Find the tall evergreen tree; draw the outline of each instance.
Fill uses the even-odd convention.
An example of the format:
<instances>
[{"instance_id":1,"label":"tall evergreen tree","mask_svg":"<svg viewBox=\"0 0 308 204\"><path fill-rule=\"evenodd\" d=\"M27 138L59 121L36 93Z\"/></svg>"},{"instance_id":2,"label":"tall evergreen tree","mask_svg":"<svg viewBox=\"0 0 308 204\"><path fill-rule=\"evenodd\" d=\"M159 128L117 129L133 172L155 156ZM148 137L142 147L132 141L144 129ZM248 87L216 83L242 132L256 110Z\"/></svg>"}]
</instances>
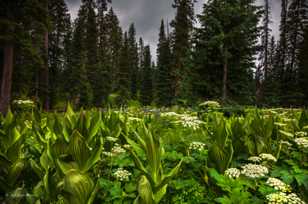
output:
<instances>
[{"instance_id":1,"label":"tall evergreen tree","mask_svg":"<svg viewBox=\"0 0 308 204\"><path fill-rule=\"evenodd\" d=\"M71 51L66 52L65 49L68 49L68 44L70 40L71 30L70 17L67 6L64 0L49 0L48 3L48 9L50 21L51 26L48 38L49 39L48 52L49 72L50 96L50 104L51 108L64 96L60 94L64 92L63 85L63 78L62 76L64 72L65 66L69 65L66 63L67 58L66 54Z\"/></svg>"},{"instance_id":2,"label":"tall evergreen tree","mask_svg":"<svg viewBox=\"0 0 308 204\"><path fill-rule=\"evenodd\" d=\"M140 95L142 104L145 105L150 105L153 99L153 83L152 66L151 55L150 46L148 45L144 47L144 61L142 69L142 79L141 90Z\"/></svg>"},{"instance_id":3,"label":"tall evergreen tree","mask_svg":"<svg viewBox=\"0 0 308 204\"><path fill-rule=\"evenodd\" d=\"M308 5L306 1L300 0L290 0L289 3L286 22L287 29L286 36L287 53L286 58L286 65L283 78L283 87L284 92L283 96L282 101L285 105L292 104L296 104L296 101L300 99L300 93L298 89L298 67L299 59L298 61L300 47L303 42L303 38L304 30L307 25L308 19Z\"/></svg>"},{"instance_id":4,"label":"tall evergreen tree","mask_svg":"<svg viewBox=\"0 0 308 204\"><path fill-rule=\"evenodd\" d=\"M252 78L253 80L252 68L254 68L254 56L256 53L256 47L259 31L258 24L260 16L260 8L255 5L253 0L249 1L239 0L240 1L222 0L210 0L204 6L203 12L199 17L201 28L197 30L196 39L195 64L198 78L195 81L194 87L202 97L211 98L216 98L220 96L224 102L228 96L233 100L246 102L252 98ZM201 80L206 82L200 84Z\"/></svg>"},{"instance_id":5,"label":"tall evergreen tree","mask_svg":"<svg viewBox=\"0 0 308 204\"><path fill-rule=\"evenodd\" d=\"M130 98L130 73L129 67L127 63L129 59L129 44L128 35L126 31L124 34L123 44L121 50L120 56L119 71L118 77L119 79L118 83L117 92L119 93L120 99L120 104L125 104Z\"/></svg>"},{"instance_id":6,"label":"tall evergreen tree","mask_svg":"<svg viewBox=\"0 0 308 204\"><path fill-rule=\"evenodd\" d=\"M174 0L173 6L176 10L176 14L175 19L171 22L171 26L175 29L174 30L172 41L173 59L173 66L172 64L173 69L172 73L173 77L173 86L174 96L181 97L183 90L181 90L183 87L182 83L183 81L183 77L187 74L185 69L186 67L185 65L190 53L191 43L191 33L193 28L194 14L194 0Z\"/></svg>"},{"instance_id":7,"label":"tall evergreen tree","mask_svg":"<svg viewBox=\"0 0 308 204\"><path fill-rule=\"evenodd\" d=\"M299 61L299 86L302 97L301 105L305 105L307 108L308 104L308 62L308 27L307 27L304 34L304 40L300 50Z\"/></svg>"},{"instance_id":8,"label":"tall evergreen tree","mask_svg":"<svg viewBox=\"0 0 308 204\"><path fill-rule=\"evenodd\" d=\"M159 35L159 40L157 48L157 70L156 89L156 93L157 101L159 105L170 105L172 100L172 94L171 63L172 58L171 57L170 41L169 36L166 36L165 29L165 25L163 20L162 19Z\"/></svg>"},{"instance_id":9,"label":"tall evergreen tree","mask_svg":"<svg viewBox=\"0 0 308 204\"><path fill-rule=\"evenodd\" d=\"M136 31L134 25L135 24L131 24L129 28L128 34L129 48L129 58L127 64L128 62L130 72L131 88L131 95L132 99L137 99L138 85L138 71L139 73L138 64L138 46L136 40Z\"/></svg>"}]
</instances>

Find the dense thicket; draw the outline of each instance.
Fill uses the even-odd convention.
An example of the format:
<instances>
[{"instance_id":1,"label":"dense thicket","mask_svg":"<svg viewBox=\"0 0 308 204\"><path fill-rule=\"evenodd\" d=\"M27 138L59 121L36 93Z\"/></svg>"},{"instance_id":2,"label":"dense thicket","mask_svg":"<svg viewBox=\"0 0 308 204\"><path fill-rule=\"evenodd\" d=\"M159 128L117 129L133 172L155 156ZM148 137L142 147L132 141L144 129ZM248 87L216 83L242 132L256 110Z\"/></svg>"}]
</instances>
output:
<instances>
[{"instance_id":1,"label":"dense thicket","mask_svg":"<svg viewBox=\"0 0 308 204\"><path fill-rule=\"evenodd\" d=\"M196 17L194 13L194 0L174 0L175 18L171 22L170 33L168 22L162 21L159 31L159 39L157 50L157 62L153 65L150 49L141 38L137 38L138 31L133 22L127 31L123 31L117 16L107 0L82 0L78 15L74 22L71 22L67 6L64 0L39 1L35 0L12 0L8 2L1 2L0 13L0 43L1 83L0 108L3 113L8 109L10 102L15 99L31 98L41 104L46 110L61 107L69 100L76 106L99 106L107 102L108 96L116 92L118 103L124 105L130 100L136 100L145 105L154 104L166 106L185 101L192 104L204 100L221 100L227 103L252 104L275 106L294 106L307 105L307 37L308 5L306 1L298 0L281 0L280 35L274 37L271 31L271 10L270 1L264 0L264 6L256 6L255 0L210 0L204 3L202 13ZM193 28L197 19L199 23L197 27Z\"/></svg>"}]
</instances>

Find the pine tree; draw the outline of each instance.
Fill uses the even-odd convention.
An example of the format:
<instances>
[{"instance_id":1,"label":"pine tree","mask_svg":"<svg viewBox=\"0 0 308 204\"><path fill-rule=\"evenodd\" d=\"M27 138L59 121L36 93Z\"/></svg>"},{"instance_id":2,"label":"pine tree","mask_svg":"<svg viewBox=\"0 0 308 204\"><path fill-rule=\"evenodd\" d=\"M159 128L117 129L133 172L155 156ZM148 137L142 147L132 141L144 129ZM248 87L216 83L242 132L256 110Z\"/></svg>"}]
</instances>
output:
<instances>
[{"instance_id":1,"label":"pine tree","mask_svg":"<svg viewBox=\"0 0 308 204\"><path fill-rule=\"evenodd\" d=\"M5 113L7 112L12 96L12 92L15 93L21 94L22 91L29 93L32 88L32 78L38 70L37 68L44 66L44 60L46 55L42 54L41 50L44 46L44 36L48 23L46 4L46 1L30 0L16 0L12 1L0 1L0 42L4 57L3 62L0 97L0 112ZM27 67L32 69L23 69Z\"/></svg>"},{"instance_id":2,"label":"pine tree","mask_svg":"<svg viewBox=\"0 0 308 204\"><path fill-rule=\"evenodd\" d=\"M123 44L121 50L120 58L119 71L118 77L119 79L118 83L117 92L119 94L120 100L121 101L119 101L121 105L125 104L130 98L130 73L129 67L127 63L129 59L129 46L128 35L126 31L124 34Z\"/></svg>"},{"instance_id":3,"label":"pine tree","mask_svg":"<svg viewBox=\"0 0 308 204\"><path fill-rule=\"evenodd\" d=\"M176 10L176 14L175 19L171 22L171 26L175 29L174 30L172 41L173 59L173 63L172 67L173 67L172 73L173 77L173 86L174 96L181 97L183 91L181 89L182 87L183 77L186 73L185 66L186 61L190 52L191 46L191 33L193 28L194 14L194 0L174 0L173 8L177 9Z\"/></svg>"},{"instance_id":4,"label":"pine tree","mask_svg":"<svg viewBox=\"0 0 308 204\"><path fill-rule=\"evenodd\" d=\"M165 25L163 20L162 19L159 35L159 42L157 48L157 71L156 88L157 94L156 92L157 101L159 105L170 105L172 100L172 94L171 63L171 58L170 41L169 36L166 36L165 29Z\"/></svg>"},{"instance_id":5,"label":"pine tree","mask_svg":"<svg viewBox=\"0 0 308 204\"><path fill-rule=\"evenodd\" d=\"M48 38L49 39L48 52L49 69L50 99L50 105L51 109L55 103L60 100L64 96L60 94L64 92L63 85L63 75L65 67L69 64L66 63L68 52L65 52L65 48L68 49L68 44L70 40L71 30L70 17L67 6L64 0L49 0L48 3L48 9L51 27Z\"/></svg>"},{"instance_id":6,"label":"pine tree","mask_svg":"<svg viewBox=\"0 0 308 204\"><path fill-rule=\"evenodd\" d=\"M151 57L150 46L148 45L144 47L144 61L142 69L142 76L141 93L141 101L143 105L150 105L153 99L153 84L152 65Z\"/></svg>"},{"instance_id":7,"label":"pine tree","mask_svg":"<svg viewBox=\"0 0 308 204\"><path fill-rule=\"evenodd\" d=\"M287 29L286 36L287 49L286 66L284 73L283 80L283 85L284 95L282 99L284 105L292 104L296 104L299 99L300 101L300 94L298 88L298 67L299 59L298 61L300 47L303 42L304 29L307 25L308 19L308 5L306 1L298 0L290 0L289 3L286 22Z\"/></svg>"},{"instance_id":8,"label":"pine tree","mask_svg":"<svg viewBox=\"0 0 308 204\"><path fill-rule=\"evenodd\" d=\"M304 40L300 50L299 59L299 86L302 97L301 105L305 105L307 108L308 104L308 88L307 90L308 84L308 27L307 27L304 34Z\"/></svg>"},{"instance_id":9,"label":"pine tree","mask_svg":"<svg viewBox=\"0 0 308 204\"><path fill-rule=\"evenodd\" d=\"M264 0L264 12L262 24L261 41L261 50L259 58L259 60L261 64L257 66L258 68L256 72L256 100L257 104L260 104L264 96L264 87L266 86L268 74L269 66L269 55L270 35L271 30L270 27L270 9L269 2L268 0Z\"/></svg>"},{"instance_id":10,"label":"pine tree","mask_svg":"<svg viewBox=\"0 0 308 204\"><path fill-rule=\"evenodd\" d=\"M136 31L134 25L135 24L131 24L129 28L128 34L129 48L129 58L128 63L130 72L131 88L131 95L132 99L137 99L138 85L138 71L139 73L138 64L138 48L136 40Z\"/></svg>"},{"instance_id":11,"label":"pine tree","mask_svg":"<svg viewBox=\"0 0 308 204\"><path fill-rule=\"evenodd\" d=\"M227 98L239 101L246 102L252 99L252 83L253 79L252 68L254 68L254 56L256 53L256 47L259 31L258 24L260 16L260 8L254 5L254 1L248 1L210 0L204 5L203 12L199 17L201 25L196 34L196 46L194 56L196 71L198 77L194 84L194 89L197 90L202 97L218 99L219 94L224 102Z\"/></svg>"}]
</instances>

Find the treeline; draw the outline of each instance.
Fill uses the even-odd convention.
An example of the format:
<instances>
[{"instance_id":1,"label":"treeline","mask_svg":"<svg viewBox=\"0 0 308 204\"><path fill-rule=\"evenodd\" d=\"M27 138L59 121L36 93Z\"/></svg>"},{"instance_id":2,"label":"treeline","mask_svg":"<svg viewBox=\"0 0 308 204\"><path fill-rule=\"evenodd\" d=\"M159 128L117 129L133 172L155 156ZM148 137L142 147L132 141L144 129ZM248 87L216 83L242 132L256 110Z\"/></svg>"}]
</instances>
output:
<instances>
[{"instance_id":1,"label":"treeline","mask_svg":"<svg viewBox=\"0 0 308 204\"><path fill-rule=\"evenodd\" d=\"M160 106L167 106L181 102L191 104L205 100L215 99L228 103L251 104L274 106L302 106L308 104L308 5L306 1L298 0L281 0L282 7L279 38L275 39L271 31L271 10L268 0L264 0L264 6L256 6L255 0L210 0L204 3L202 14L195 16L194 11L194 0L174 0L172 5L176 13L175 17L170 23L161 21L157 51L157 63L153 62L150 46L145 44L142 38L137 39L135 25L131 24L128 31L123 30L109 0L83 0L76 19L72 23L65 0L13 0L0 3L0 63L4 65L0 69L1 85L0 106L1 112L5 112L13 98L30 98L38 102L47 110L63 106L68 100L77 106L99 106L115 95L114 103L122 105L131 100L139 101L144 105L156 104Z\"/></svg>"}]
</instances>

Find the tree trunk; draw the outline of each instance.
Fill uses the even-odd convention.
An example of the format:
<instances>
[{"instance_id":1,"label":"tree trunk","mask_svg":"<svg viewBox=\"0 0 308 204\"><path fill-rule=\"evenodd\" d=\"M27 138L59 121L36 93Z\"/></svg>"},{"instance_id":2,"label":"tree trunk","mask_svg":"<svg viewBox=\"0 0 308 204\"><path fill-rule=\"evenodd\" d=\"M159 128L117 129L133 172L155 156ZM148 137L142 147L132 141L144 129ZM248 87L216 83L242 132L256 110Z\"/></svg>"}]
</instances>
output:
<instances>
[{"instance_id":1,"label":"tree trunk","mask_svg":"<svg viewBox=\"0 0 308 204\"><path fill-rule=\"evenodd\" d=\"M13 71L13 66L14 50L14 45L9 43L4 46L4 63L3 70L1 87L0 100L0 111L2 114L6 114L8 110L11 98L12 77Z\"/></svg>"},{"instance_id":2,"label":"tree trunk","mask_svg":"<svg viewBox=\"0 0 308 204\"><path fill-rule=\"evenodd\" d=\"M223 72L223 80L222 95L222 101L225 102L227 98L227 86L228 70L228 60L226 56L224 57Z\"/></svg>"}]
</instances>

